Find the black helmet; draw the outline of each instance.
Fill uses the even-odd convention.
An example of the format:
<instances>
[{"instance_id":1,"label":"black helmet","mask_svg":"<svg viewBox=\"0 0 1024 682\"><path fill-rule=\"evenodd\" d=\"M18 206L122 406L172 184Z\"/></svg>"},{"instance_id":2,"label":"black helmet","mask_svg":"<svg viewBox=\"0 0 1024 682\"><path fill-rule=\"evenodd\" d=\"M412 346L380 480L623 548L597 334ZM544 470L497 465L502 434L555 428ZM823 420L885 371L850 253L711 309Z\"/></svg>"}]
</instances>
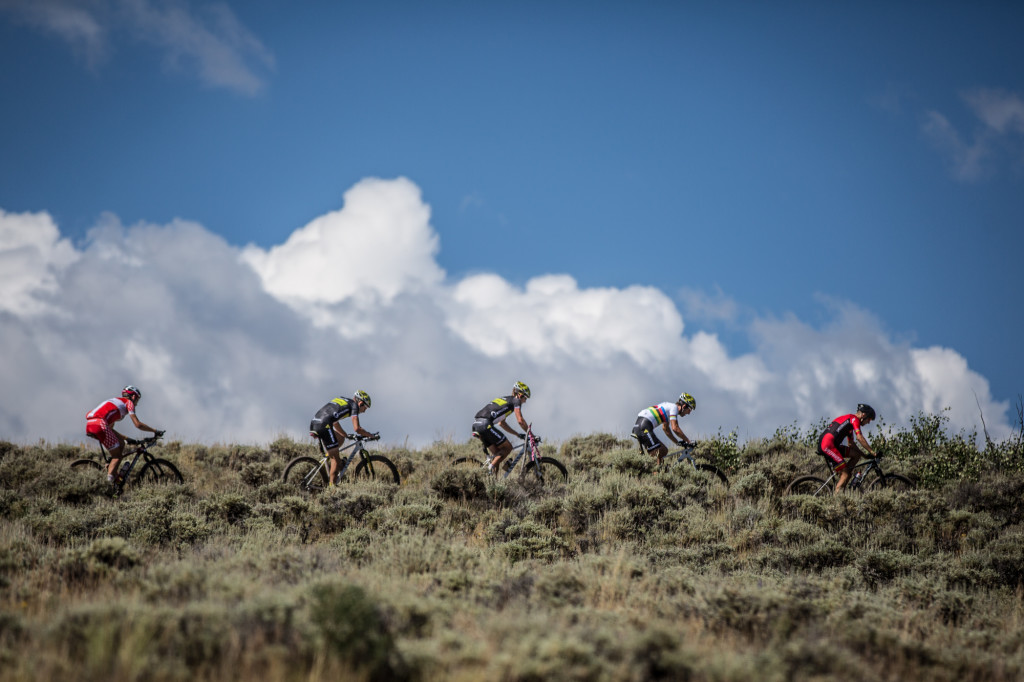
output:
<instances>
[{"instance_id":1,"label":"black helmet","mask_svg":"<svg viewBox=\"0 0 1024 682\"><path fill-rule=\"evenodd\" d=\"M857 407L857 411L863 413L868 419L874 420L876 416L875 410L869 405L861 403Z\"/></svg>"}]
</instances>

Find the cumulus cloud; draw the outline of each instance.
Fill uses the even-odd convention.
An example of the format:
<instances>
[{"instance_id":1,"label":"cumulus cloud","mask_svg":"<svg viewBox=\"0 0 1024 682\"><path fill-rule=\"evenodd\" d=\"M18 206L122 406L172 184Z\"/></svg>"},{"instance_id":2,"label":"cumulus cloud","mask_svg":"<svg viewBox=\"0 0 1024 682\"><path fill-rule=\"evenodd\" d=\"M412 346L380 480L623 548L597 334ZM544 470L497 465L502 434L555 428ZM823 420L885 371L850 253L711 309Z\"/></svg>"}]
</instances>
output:
<instances>
[{"instance_id":1,"label":"cumulus cloud","mask_svg":"<svg viewBox=\"0 0 1024 682\"><path fill-rule=\"evenodd\" d=\"M0 0L0 10L26 24L62 39L94 69L108 57L119 42L132 41L160 49L168 69L194 72L206 86L226 89L247 95L254 95L266 88L265 74L275 68L275 57L250 30L244 26L225 3L207 3L194 12L188 3L145 0L113 0L106 2L91 0Z\"/></svg>"},{"instance_id":2,"label":"cumulus cloud","mask_svg":"<svg viewBox=\"0 0 1024 682\"><path fill-rule=\"evenodd\" d=\"M831 326L818 330L794 318L756 319L748 328L753 352L734 356L713 333L689 330L670 297L653 287L583 288L566 273L537 276L519 287L493 274L476 274L452 282L435 261L441 243L419 190L411 181L367 179L349 190L343 207L296 230L286 242L270 249L236 248L195 222L124 225L113 215L102 216L80 249L67 244L47 214L0 214L0 258L6 258L0 285L0 353L9 360L0 365L0 438L81 440L85 412L130 382L143 388L140 418L178 438L208 442L263 442L283 433L302 438L311 415L328 398L362 388L371 392L375 406L363 421L390 441L420 444L448 437L466 439L473 412L523 379L535 390L526 412L541 434L554 439L601 430L625 435L641 407L688 391L698 397L698 410L684 425L691 436L739 428L743 437L766 435L793 420L804 426L868 400L891 422L949 406L953 428L975 426L977 394L994 437L1009 435L1006 404L992 400L987 383L951 348L914 348L891 339L870 314L851 305L838 305ZM22 258L31 264L8 275L7 264ZM26 395L46 409L26 408Z\"/></svg>"},{"instance_id":3,"label":"cumulus cloud","mask_svg":"<svg viewBox=\"0 0 1024 682\"><path fill-rule=\"evenodd\" d=\"M947 157L953 176L959 180L969 182L977 181L994 170L995 159L1007 152L1015 157L1016 164L1021 162L1021 144L1024 139L1024 100L1016 94L1000 90L980 88L963 93L961 97L976 119L976 125L968 135L961 134L943 113L934 110L926 112L922 129L926 137Z\"/></svg>"}]
</instances>

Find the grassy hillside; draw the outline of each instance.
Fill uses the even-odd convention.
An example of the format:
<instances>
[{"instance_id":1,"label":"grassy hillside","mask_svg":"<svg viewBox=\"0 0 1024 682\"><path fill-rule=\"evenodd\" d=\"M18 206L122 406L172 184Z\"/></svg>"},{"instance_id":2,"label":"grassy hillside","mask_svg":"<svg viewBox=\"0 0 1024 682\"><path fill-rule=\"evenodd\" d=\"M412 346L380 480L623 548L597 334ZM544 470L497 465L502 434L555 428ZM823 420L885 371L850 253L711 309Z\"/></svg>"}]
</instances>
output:
<instances>
[{"instance_id":1,"label":"grassy hillside","mask_svg":"<svg viewBox=\"0 0 1024 682\"><path fill-rule=\"evenodd\" d=\"M1017 680L1024 677L1024 457L1020 437L978 450L971 434L948 435L941 416L922 416L908 429L871 428L875 444L886 441L886 469L913 476L921 485L911 493L871 492L825 499L780 496L789 479L820 466L810 444L815 430L781 429L773 438L741 444L726 434L703 444L700 453L729 470L730 489L703 488L684 468L656 475L632 442L595 434L544 448L570 466L570 483L547 490L448 466L454 456L477 454L474 444L438 443L424 450L388 449L403 474L402 486L351 482L314 498L278 482L285 463L312 448L282 438L267 447L166 444L154 450L179 465L186 485L139 487L112 501L101 478L70 471L68 462L93 451L67 445L26 447L0 443L0 679L84 680L343 679L566 680L851 680Z\"/></svg>"}]
</instances>

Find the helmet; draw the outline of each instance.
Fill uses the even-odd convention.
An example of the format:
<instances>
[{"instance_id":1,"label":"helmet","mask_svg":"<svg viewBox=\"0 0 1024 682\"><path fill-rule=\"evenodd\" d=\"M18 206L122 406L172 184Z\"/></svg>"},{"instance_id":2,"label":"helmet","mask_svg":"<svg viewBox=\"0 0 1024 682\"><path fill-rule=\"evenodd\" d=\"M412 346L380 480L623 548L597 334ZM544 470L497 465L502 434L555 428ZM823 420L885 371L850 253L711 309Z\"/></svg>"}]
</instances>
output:
<instances>
[{"instance_id":1,"label":"helmet","mask_svg":"<svg viewBox=\"0 0 1024 682\"><path fill-rule=\"evenodd\" d=\"M865 404L858 404L857 411L862 413L868 418L873 420L876 416L875 410L869 405Z\"/></svg>"},{"instance_id":2,"label":"helmet","mask_svg":"<svg viewBox=\"0 0 1024 682\"><path fill-rule=\"evenodd\" d=\"M371 405L371 399L368 393L362 390L355 391L354 400L364 402L368 409Z\"/></svg>"},{"instance_id":3,"label":"helmet","mask_svg":"<svg viewBox=\"0 0 1024 682\"><path fill-rule=\"evenodd\" d=\"M524 383L520 381L516 383L513 387L513 392L518 392L524 395L528 398L532 397L531 396L531 392L529 387Z\"/></svg>"},{"instance_id":4,"label":"helmet","mask_svg":"<svg viewBox=\"0 0 1024 682\"><path fill-rule=\"evenodd\" d=\"M696 406L696 402L694 398L691 394L683 392L679 397L677 402L682 403L689 406L691 410L695 410Z\"/></svg>"},{"instance_id":5,"label":"helmet","mask_svg":"<svg viewBox=\"0 0 1024 682\"><path fill-rule=\"evenodd\" d=\"M131 399L135 403L139 402L141 398L141 393L138 388L132 385L128 385L122 389L122 397Z\"/></svg>"}]
</instances>

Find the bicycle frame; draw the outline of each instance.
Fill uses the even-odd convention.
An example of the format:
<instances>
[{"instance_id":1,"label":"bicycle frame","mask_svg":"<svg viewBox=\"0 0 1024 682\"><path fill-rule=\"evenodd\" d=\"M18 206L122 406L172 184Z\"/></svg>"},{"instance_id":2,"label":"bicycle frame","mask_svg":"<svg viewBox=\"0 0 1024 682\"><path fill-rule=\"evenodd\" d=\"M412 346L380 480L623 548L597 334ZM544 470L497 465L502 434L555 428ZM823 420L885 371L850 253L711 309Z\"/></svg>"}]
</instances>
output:
<instances>
[{"instance_id":1,"label":"bicycle frame","mask_svg":"<svg viewBox=\"0 0 1024 682\"><path fill-rule=\"evenodd\" d=\"M693 453L698 444L694 443L692 444L683 446L682 448L667 453L664 459L668 459L677 456L675 460L676 463L680 463L685 460L689 462L692 469L696 470L696 460Z\"/></svg>"},{"instance_id":2,"label":"bicycle frame","mask_svg":"<svg viewBox=\"0 0 1024 682\"><path fill-rule=\"evenodd\" d=\"M365 460L366 458L366 451L363 445L364 436L355 436L352 443L339 449L338 453L339 457L347 450L352 450L344 460L336 475L337 480L341 480L345 474L354 459L358 455ZM320 475L321 470L326 472L329 471L329 458L322 443L318 440L322 455L322 459L319 466L311 470L303 479L303 485L308 486L313 482L316 476ZM367 461L367 465L372 472L372 464Z\"/></svg>"},{"instance_id":3,"label":"bicycle frame","mask_svg":"<svg viewBox=\"0 0 1024 682\"><path fill-rule=\"evenodd\" d=\"M852 472L860 471L861 476L859 480L854 481L855 473L846 486L852 490L859 488L863 483L869 473L874 470L877 470L880 476L885 476L878 463L883 455L879 455L873 458L865 457L853 467L849 470ZM836 471L834 466L828 458L820 454L826 461L826 465L829 469L829 475L825 480L824 484L815 491L815 495L824 488L831 486L834 490L835 485L833 481L838 479L841 473Z\"/></svg>"},{"instance_id":4,"label":"bicycle frame","mask_svg":"<svg viewBox=\"0 0 1024 682\"><path fill-rule=\"evenodd\" d=\"M540 458L537 446L540 442L540 439L534 437L532 433L532 425L527 431L527 438L520 445L513 447L513 452L518 451L507 467L504 478L508 477L514 469L517 463L523 459L524 454L529 453L529 458L524 461L520 475L525 472L526 462L532 462L538 464ZM536 469L543 483L543 474L541 468L537 465Z\"/></svg>"},{"instance_id":5,"label":"bicycle frame","mask_svg":"<svg viewBox=\"0 0 1024 682\"><path fill-rule=\"evenodd\" d=\"M125 468L123 461L119 470L115 472L115 477L120 477L120 485L122 486L135 466L140 456L143 456L144 460L148 462L156 458L148 453L148 448L156 443L156 439L148 439L134 443L134 449L127 451L122 451L120 459L126 462L129 457L132 457ZM105 447L100 443L101 452L105 464L109 466L110 462L113 458Z\"/></svg>"}]
</instances>

